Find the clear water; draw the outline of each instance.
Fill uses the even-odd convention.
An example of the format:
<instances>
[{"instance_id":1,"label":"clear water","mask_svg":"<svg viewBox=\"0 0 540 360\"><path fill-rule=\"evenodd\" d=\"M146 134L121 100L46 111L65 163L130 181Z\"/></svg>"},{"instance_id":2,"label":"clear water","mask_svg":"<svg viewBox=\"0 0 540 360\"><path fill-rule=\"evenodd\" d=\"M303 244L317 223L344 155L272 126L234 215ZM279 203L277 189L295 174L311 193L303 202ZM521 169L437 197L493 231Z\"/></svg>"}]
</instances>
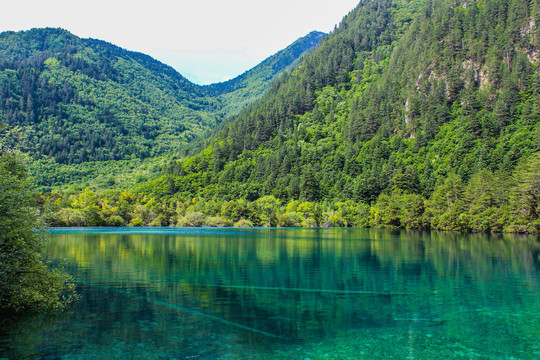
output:
<instances>
[{"instance_id":1,"label":"clear water","mask_svg":"<svg viewBox=\"0 0 540 360\"><path fill-rule=\"evenodd\" d=\"M56 317L44 315L18 321L0 332L0 359L405 359L540 359L540 243L538 237L353 229L152 229L71 229L53 231L48 251L50 258L64 261L66 267L76 278L81 299L72 311Z\"/></svg>"}]
</instances>

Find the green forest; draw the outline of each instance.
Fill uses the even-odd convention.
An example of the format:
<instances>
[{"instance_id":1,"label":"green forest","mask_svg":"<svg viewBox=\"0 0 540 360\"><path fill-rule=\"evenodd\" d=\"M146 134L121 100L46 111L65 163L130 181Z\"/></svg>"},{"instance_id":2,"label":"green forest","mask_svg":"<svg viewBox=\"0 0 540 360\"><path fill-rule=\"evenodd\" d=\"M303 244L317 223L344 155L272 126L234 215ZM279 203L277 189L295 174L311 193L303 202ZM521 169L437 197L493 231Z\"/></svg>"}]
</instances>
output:
<instances>
[{"instance_id":1,"label":"green forest","mask_svg":"<svg viewBox=\"0 0 540 360\"><path fill-rule=\"evenodd\" d=\"M76 299L75 288L71 276L49 262L43 254L46 240L43 230L45 225L40 217L35 216L38 212L35 192L31 190L24 163L20 154L17 150L10 147L5 124L0 123L0 281L0 313L2 317L1 326L8 316L28 310L51 310L60 311L64 310Z\"/></svg>"},{"instance_id":2,"label":"green forest","mask_svg":"<svg viewBox=\"0 0 540 360\"><path fill-rule=\"evenodd\" d=\"M275 77L292 66L321 40L324 34L312 32L240 76L225 83L203 86L193 84L171 68L143 54L127 51L105 42L92 39L81 39L62 29L35 29L25 32L8 32L0 34L0 308L2 327L14 317L45 312L48 318L65 313L78 298L73 279L60 264L50 262L45 253L45 245L48 239L45 229L64 214L63 210L52 216L44 216L44 206L50 198L42 192L52 188L75 192L91 178L93 186L101 188L127 187L149 175L158 173L170 155L188 151L187 144L204 134L263 94ZM83 192L75 196L83 208L84 224L97 224L92 214L93 208ZM120 224L111 213L103 216L108 224ZM76 223L76 213L65 224ZM129 223L142 224L130 218Z\"/></svg>"},{"instance_id":3,"label":"green forest","mask_svg":"<svg viewBox=\"0 0 540 360\"><path fill-rule=\"evenodd\" d=\"M3 119L10 127L10 139L32 157L29 167L37 185L43 189L81 182L98 177L102 178L101 185L111 181L107 175L126 172L136 174L146 171L148 162L159 163L161 158L187 151L187 145L196 138L200 137L262 95L274 78L294 64L305 53L317 45L324 33L312 32L238 77L227 82L205 86L194 85L173 69L146 55L125 50L103 41L92 39L81 39L62 29L34 29L26 32L7 32L0 34L0 108Z\"/></svg>"},{"instance_id":4,"label":"green forest","mask_svg":"<svg viewBox=\"0 0 540 360\"><path fill-rule=\"evenodd\" d=\"M100 41L77 38L60 29L0 34L0 105L13 138L30 157L30 171L41 192L39 203L41 216L53 226L272 226L291 227L344 226L536 233L540 231L540 71L539 38L540 6L538 0L366 0L359 3L328 36L314 32L230 82L201 87L190 83L172 69L142 54L131 53Z\"/></svg>"}]
</instances>

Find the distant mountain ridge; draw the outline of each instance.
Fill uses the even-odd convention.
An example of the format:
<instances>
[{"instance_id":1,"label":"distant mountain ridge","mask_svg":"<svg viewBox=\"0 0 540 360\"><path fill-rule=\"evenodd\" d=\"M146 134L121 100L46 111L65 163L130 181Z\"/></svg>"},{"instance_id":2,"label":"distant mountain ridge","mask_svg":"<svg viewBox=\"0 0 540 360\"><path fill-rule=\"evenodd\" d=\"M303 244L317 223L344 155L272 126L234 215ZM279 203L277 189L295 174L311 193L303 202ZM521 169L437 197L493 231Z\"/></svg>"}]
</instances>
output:
<instances>
[{"instance_id":1,"label":"distant mountain ridge","mask_svg":"<svg viewBox=\"0 0 540 360\"><path fill-rule=\"evenodd\" d=\"M277 75L296 61L302 54L315 46L322 37L322 33L312 33L238 77L225 83L206 86L195 85L172 68L144 54L126 50L101 40L79 38L62 29L47 28L18 32L5 32L0 34L0 110L9 126L18 127L27 148L31 148L36 159L43 156L62 164L73 164L94 161L141 159L178 152L190 141L222 121L232 112L237 112L262 94Z\"/></svg>"},{"instance_id":2,"label":"distant mountain ridge","mask_svg":"<svg viewBox=\"0 0 540 360\"><path fill-rule=\"evenodd\" d=\"M311 49L316 47L326 34L318 31L312 31L307 35L297 40L286 48L269 57L253 68L230 80L223 82L202 86L210 93L218 95L236 90L247 85L250 79L256 74L265 73L266 78L271 78L293 64L300 59L302 55L306 53L306 49Z\"/></svg>"},{"instance_id":3,"label":"distant mountain ridge","mask_svg":"<svg viewBox=\"0 0 540 360\"><path fill-rule=\"evenodd\" d=\"M318 31L314 31L297 40L286 48L269 57L256 66L233 79L224 82L203 86L208 95L217 96L224 105L222 112L228 116L236 114L254 100L262 95L270 85L280 74L296 64L304 55L306 55L319 44L326 34ZM250 93L253 96L245 96Z\"/></svg>"}]
</instances>

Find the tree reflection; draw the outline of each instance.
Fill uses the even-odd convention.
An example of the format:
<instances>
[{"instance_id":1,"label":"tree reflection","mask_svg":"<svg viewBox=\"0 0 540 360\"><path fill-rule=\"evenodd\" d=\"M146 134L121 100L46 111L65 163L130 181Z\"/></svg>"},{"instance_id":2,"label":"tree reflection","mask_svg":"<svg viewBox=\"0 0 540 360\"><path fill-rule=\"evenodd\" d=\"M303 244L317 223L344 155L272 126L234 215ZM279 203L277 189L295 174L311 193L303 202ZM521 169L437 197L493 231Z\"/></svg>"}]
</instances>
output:
<instances>
[{"instance_id":1,"label":"tree reflection","mask_svg":"<svg viewBox=\"0 0 540 360\"><path fill-rule=\"evenodd\" d=\"M479 305L483 300L497 295L496 306L507 306L532 300L515 287L538 292L538 238L510 235L464 234L439 232L393 231L348 229L228 230L204 235L116 234L54 234L50 252L55 258L67 258L81 283L101 294L95 301L105 309L91 308L91 312L112 313L119 317L126 317L121 323L131 324L141 311L127 312L125 307L132 303L146 308L145 313L157 313L156 308L165 308L181 317L197 318L208 325L204 333L212 333L215 327L227 328L249 341L265 337L295 342L324 337L342 330L363 327L405 326L412 322L428 325L443 324L445 313L464 305L463 299L471 294L484 294L482 299L468 299L467 307Z\"/></svg>"}]
</instances>

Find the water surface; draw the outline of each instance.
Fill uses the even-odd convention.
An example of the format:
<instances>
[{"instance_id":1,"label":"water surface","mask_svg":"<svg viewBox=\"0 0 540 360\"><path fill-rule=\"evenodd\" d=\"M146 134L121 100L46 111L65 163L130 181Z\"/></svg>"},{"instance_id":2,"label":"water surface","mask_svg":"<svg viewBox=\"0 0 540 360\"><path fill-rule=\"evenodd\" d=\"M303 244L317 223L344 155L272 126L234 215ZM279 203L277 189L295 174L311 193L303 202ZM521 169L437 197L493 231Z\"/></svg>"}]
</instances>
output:
<instances>
[{"instance_id":1,"label":"water surface","mask_svg":"<svg viewBox=\"0 0 540 360\"><path fill-rule=\"evenodd\" d=\"M21 359L419 359L540 359L540 245L537 237L429 232L344 229L182 229L165 228L117 229L68 229L53 231L48 250L50 258L64 261L68 271L76 277L81 299L72 312L53 318L41 315L12 325L7 334L0 335L0 358Z\"/></svg>"}]
</instances>

